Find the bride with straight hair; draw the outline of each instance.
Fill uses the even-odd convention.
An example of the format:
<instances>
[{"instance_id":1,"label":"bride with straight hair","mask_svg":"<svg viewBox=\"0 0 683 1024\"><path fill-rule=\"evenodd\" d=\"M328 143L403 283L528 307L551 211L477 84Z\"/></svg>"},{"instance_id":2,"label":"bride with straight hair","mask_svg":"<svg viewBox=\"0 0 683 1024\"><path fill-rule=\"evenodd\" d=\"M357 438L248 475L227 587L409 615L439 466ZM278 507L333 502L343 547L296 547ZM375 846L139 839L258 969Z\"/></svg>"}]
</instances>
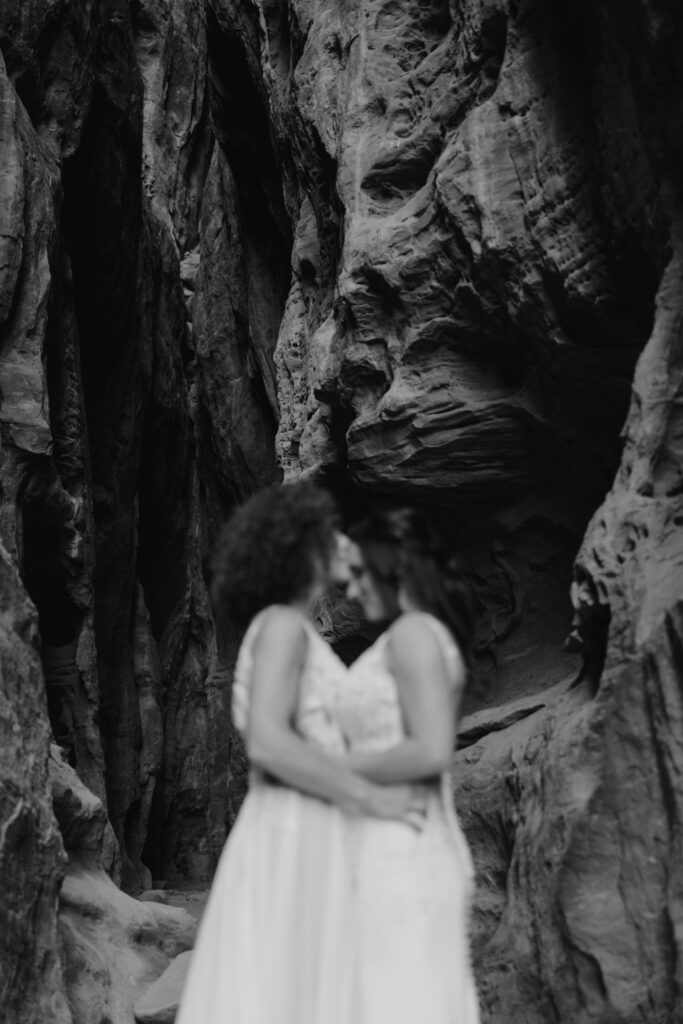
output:
<instances>
[{"instance_id":1,"label":"bride with straight hair","mask_svg":"<svg viewBox=\"0 0 683 1024\"><path fill-rule=\"evenodd\" d=\"M474 635L470 591L457 565L439 543L427 520L408 508L375 514L350 531L348 596L360 602L368 620L394 622L351 667L337 706L338 719L351 750L345 764L376 783L421 782L428 793L425 823L419 832L399 822L379 821L366 816L350 824L354 839L356 934L359 976L359 1024L478 1024L479 1012L469 947L469 915L474 875L470 853L455 811L449 770L455 745L458 713L467 677L467 665Z\"/></svg>"},{"instance_id":2,"label":"bride with straight hair","mask_svg":"<svg viewBox=\"0 0 683 1024\"><path fill-rule=\"evenodd\" d=\"M237 510L224 528L214 554L212 596L216 618L246 632L237 659L233 689L233 718L245 741L251 768L249 791L218 863L175 1024L359 1024L361 1018L350 821L359 815L401 821L412 829L422 797L409 786L373 782L343 763L345 741L336 716L336 702L346 683L346 668L316 631L311 618L316 602L329 583L336 554L337 512L329 496L308 482L266 488ZM388 1018L378 1018L372 1024L390 1024Z\"/></svg>"}]
</instances>

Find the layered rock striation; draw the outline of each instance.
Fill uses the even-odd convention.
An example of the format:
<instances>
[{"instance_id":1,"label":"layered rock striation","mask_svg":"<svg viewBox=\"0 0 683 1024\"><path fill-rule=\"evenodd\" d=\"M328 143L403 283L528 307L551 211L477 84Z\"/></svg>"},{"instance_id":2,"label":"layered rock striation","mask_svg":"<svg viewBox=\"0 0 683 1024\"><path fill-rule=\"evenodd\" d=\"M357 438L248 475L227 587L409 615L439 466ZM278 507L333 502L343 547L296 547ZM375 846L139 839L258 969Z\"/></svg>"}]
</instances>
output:
<instances>
[{"instance_id":1,"label":"layered rock striation","mask_svg":"<svg viewBox=\"0 0 683 1024\"><path fill-rule=\"evenodd\" d=\"M549 8L541 3L367 3L260 5L262 60L284 166L293 161L298 183L292 282L278 343L282 415L277 444L287 473L322 472L345 494L359 490L427 503L442 527L471 552L483 603L482 672L515 692L533 669L511 638L522 611L548 607L545 637L533 632L532 615L523 615L535 661L551 661L568 630L566 594L573 558L588 520L608 489L619 462L620 440L636 360L652 329L655 294L669 255L669 214L662 193L666 105L672 106L673 62L664 53L677 26L651 7L614 8L609 4Z\"/></svg>"},{"instance_id":2,"label":"layered rock striation","mask_svg":"<svg viewBox=\"0 0 683 1024\"><path fill-rule=\"evenodd\" d=\"M73 4L47 1L37 5L5 4L0 16L2 191L0 285L2 468L2 538L38 611L51 728L85 782L106 804L119 848L110 850L110 869L133 890L156 876L209 875L224 839L228 812L229 749L222 726L229 686L229 651L218 657L202 567L216 529L235 501L278 475L272 443L276 424L273 349L288 282L288 261L261 259L237 179L217 138L210 111L221 90L221 67L212 80L203 3Z\"/></svg>"},{"instance_id":3,"label":"layered rock striation","mask_svg":"<svg viewBox=\"0 0 683 1024\"><path fill-rule=\"evenodd\" d=\"M216 531L233 504L278 475L316 475L335 491L350 518L374 501L419 503L463 553L480 603L475 680L454 768L459 808L479 866L475 950L485 1020L670 1024L681 1016L683 910L680 839L682 578L681 441L681 137L683 15L667 0L603 0L561 5L531 0L90 0L6 0L0 12L0 525L4 568L2 857L16 883L2 958L11 1021L80 1019L88 999L79 974L89 917L116 921L105 940L123 948L138 926L151 940L132 955L130 974L147 984L168 962L147 916L106 883L103 868L131 891L160 878L209 877L244 786L242 750L226 727L235 636L212 623L203 566ZM59 787L55 807L71 863L62 906L65 978L57 954L57 896L66 867L46 780L50 733L91 792L72 820ZM101 1013L127 1013L138 992L121 977L95 971ZM348 650L356 649L355 617L332 610ZM84 846L97 849L96 879L82 866Z\"/></svg>"},{"instance_id":4,"label":"layered rock striation","mask_svg":"<svg viewBox=\"0 0 683 1024\"><path fill-rule=\"evenodd\" d=\"M675 1021L681 1013L680 729L681 553L678 416L681 278L679 259L682 79L676 56L683 34L682 15L667 3L549 5L538 2L269 2L238 3L214 3L268 98L287 208L293 220L292 279L276 350L281 415L277 444L286 474L314 473L329 481L352 513L368 500L418 501L464 550L482 607L477 673L487 690L482 711L472 699L455 768L459 805L481 873L476 916L476 955L485 1015L488 1020Z\"/></svg>"}]
</instances>

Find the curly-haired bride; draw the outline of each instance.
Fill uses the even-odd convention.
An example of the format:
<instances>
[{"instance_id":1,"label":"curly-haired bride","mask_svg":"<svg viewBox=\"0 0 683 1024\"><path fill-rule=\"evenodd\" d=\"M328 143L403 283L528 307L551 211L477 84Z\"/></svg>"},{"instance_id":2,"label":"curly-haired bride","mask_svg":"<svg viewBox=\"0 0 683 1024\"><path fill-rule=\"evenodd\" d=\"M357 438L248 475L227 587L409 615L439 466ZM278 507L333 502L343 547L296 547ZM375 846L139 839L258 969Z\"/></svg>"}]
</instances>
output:
<instances>
[{"instance_id":1,"label":"curly-haired bride","mask_svg":"<svg viewBox=\"0 0 683 1024\"><path fill-rule=\"evenodd\" d=\"M214 555L212 596L217 617L247 630L237 660L233 693L233 717L244 738L251 766L250 789L222 854L197 939L175 1024L357 1024L359 1019L348 817L349 813L412 821L414 796L409 787L378 785L342 766L344 740L333 710L338 691L344 685L345 667L314 629L309 615L317 597L328 583L335 550L336 512L330 497L308 482L269 487L239 508L225 527Z\"/></svg>"}]
</instances>

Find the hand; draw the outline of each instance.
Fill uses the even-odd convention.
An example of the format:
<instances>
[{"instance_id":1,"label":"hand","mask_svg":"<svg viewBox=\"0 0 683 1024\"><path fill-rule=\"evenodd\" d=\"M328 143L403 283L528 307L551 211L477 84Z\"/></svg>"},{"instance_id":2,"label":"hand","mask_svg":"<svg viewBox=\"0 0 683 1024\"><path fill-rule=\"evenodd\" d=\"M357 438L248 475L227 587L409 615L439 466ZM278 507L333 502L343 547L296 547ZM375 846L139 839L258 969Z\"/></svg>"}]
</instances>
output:
<instances>
[{"instance_id":1,"label":"hand","mask_svg":"<svg viewBox=\"0 0 683 1024\"><path fill-rule=\"evenodd\" d=\"M419 831L424 827L426 812L428 790L424 786L412 785L393 785L389 786L372 786L368 803L367 814L384 819L400 821Z\"/></svg>"}]
</instances>

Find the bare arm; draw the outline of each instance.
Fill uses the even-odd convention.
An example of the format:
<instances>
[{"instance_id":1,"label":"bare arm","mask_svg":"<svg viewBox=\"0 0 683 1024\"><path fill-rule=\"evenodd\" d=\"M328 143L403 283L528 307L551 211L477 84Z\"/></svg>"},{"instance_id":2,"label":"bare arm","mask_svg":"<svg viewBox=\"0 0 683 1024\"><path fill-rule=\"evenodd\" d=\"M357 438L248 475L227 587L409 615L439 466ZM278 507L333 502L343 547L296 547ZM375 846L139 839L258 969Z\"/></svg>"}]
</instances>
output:
<instances>
[{"instance_id":1,"label":"bare arm","mask_svg":"<svg viewBox=\"0 0 683 1024\"><path fill-rule=\"evenodd\" d=\"M428 779L448 768L455 744L455 726L457 706L465 680L465 665L459 658L456 680L450 679L440 643L433 629L421 616L406 614L395 624L388 639L387 654L397 685L407 735L403 741L384 751L348 754L347 764L354 770L379 783L409 782Z\"/></svg>"},{"instance_id":2,"label":"bare arm","mask_svg":"<svg viewBox=\"0 0 683 1024\"><path fill-rule=\"evenodd\" d=\"M246 739L248 756L252 764L269 773L290 787L336 804L348 813L363 813L386 817L404 818L411 803L410 795L406 789L387 792L356 774L346 765L305 742L295 731L293 725L297 705L300 679L304 664L309 640L299 614L292 609L280 608L272 612L263 623L253 645L252 691Z\"/></svg>"}]
</instances>

